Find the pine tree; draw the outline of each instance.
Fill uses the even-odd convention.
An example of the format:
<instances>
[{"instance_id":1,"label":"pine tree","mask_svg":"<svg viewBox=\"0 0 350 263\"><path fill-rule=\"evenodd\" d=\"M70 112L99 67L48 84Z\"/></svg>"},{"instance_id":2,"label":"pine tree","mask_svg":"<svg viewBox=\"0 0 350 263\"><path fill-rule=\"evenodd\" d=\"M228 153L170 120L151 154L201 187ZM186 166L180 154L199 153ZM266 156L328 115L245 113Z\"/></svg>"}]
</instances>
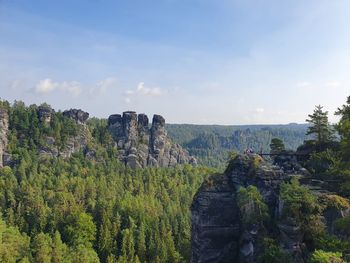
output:
<instances>
[{"instance_id":1,"label":"pine tree","mask_svg":"<svg viewBox=\"0 0 350 263\"><path fill-rule=\"evenodd\" d=\"M138 236L137 243L137 254L142 262L144 262L146 259L146 250L147 252L146 243L146 239L144 226L141 222L141 224Z\"/></svg>"},{"instance_id":2,"label":"pine tree","mask_svg":"<svg viewBox=\"0 0 350 263\"><path fill-rule=\"evenodd\" d=\"M42 263L51 263L52 253L52 241L51 237L48 234L40 233L34 238L33 243L33 249L35 262Z\"/></svg>"},{"instance_id":3,"label":"pine tree","mask_svg":"<svg viewBox=\"0 0 350 263\"><path fill-rule=\"evenodd\" d=\"M270 145L271 153L279 153L285 150L285 146L282 140L278 138L272 138L271 141Z\"/></svg>"},{"instance_id":4,"label":"pine tree","mask_svg":"<svg viewBox=\"0 0 350 263\"><path fill-rule=\"evenodd\" d=\"M60 233L57 231L56 231L52 240L52 263L59 263L63 262L66 256L67 252L67 246L62 242Z\"/></svg>"},{"instance_id":5,"label":"pine tree","mask_svg":"<svg viewBox=\"0 0 350 263\"><path fill-rule=\"evenodd\" d=\"M316 140L316 144L319 145L329 142L333 139L334 132L332 130L328 120L328 111L323 111L323 106L319 105L315 107L313 114L307 115L310 117L306 121L310 123L311 124L308 129L306 134L309 135L314 135Z\"/></svg>"},{"instance_id":6,"label":"pine tree","mask_svg":"<svg viewBox=\"0 0 350 263\"><path fill-rule=\"evenodd\" d=\"M340 136L340 143L342 151L342 156L344 161L350 161L350 95L347 99L347 103L340 108L334 113L342 118L340 119L339 123L335 126Z\"/></svg>"}]
</instances>

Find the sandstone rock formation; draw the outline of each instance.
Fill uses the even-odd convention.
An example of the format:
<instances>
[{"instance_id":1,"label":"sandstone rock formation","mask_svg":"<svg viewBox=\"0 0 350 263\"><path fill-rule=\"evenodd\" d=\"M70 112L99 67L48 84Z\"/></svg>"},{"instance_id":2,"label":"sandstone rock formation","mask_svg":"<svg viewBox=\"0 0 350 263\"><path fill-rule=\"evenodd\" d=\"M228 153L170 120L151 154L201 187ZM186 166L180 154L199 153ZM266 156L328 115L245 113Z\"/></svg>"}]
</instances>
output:
<instances>
[{"instance_id":1,"label":"sandstone rock formation","mask_svg":"<svg viewBox=\"0 0 350 263\"><path fill-rule=\"evenodd\" d=\"M87 112L85 112L80 109L71 109L63 112L63 115L69 118L74 119L77 123L82 124L84 124L89 117L89 113Z\"/></svg>"},{"instance_id":2,"label":"sandstone rock formation","mask_svg":"<svg viewBox=\"0 0 350 263\"><path fill-rule=\"evenodd\" d=\"M4 163L3 158L5 154L6 146L7 148L8 140L7 136L9 125L9 119L8 112L4 109L0 108L0 167L2 167Z\"/></svg>"},{"instance_id":3,"label":"sandstone rock formation","mask_svg":"<svg viewBox=\"0 0 350 263\"><path fill-rule=\"evenodd\" d=\"M263 162L258 156L241 155L237 157L232 161L223 175L214 175L201 187L194 198L192 206L192 257L191 262L196 263L203 263L216 262L220 263L233 262L256 262L260 246L258 239L259 229L245 229L242 224L238 207L236 203L236 191L242 186L255 185L260 191L270 210L270 214L275 215L278 213L278 188L283 179L283 174L281 170L276 167ZM256 167L257 160L261 163Z\"/></svg>"},{"instance_id":4,"label":"sandstone rock formation","mask_svg":"<svg viewBox=\"0 0 350 263\"><path fill-rule=\"evenodd\" d=\"M90 132L86 124L86 121L89 117L89 113L83 111L79 109L71 109L63 112L63 116L73 119L77 123L78 127L78 131L76 135L68 138L66 144L64 148L58 148L55 144L55 138L48 136L45 138L45 142L46 146L42 147L39 152L41 156L57 157L60 156L66 158L70 157L72 154L86 149L89 140L91 136ZM54 112L51 108L47 107L39 107L38 112L39 120L49 126L51 119Z\"/></svg>"},{"instance_id":5,"label":"sandstone rock formation","mask_svg":"<svg viewBox=\"0 0 350 263\"><path fill-rule=\"evenodd\" d=\"M267 232L276 236L280 249L289 255L298 263L303 263L306 257L303 227L291 217L287 217L282 213L284 204L279 195L280 184L291 179L294 175L285 173L279 167L266 162L258 155L238 155L229 165L224 174L211 176L201 187L196 194L191 207L192 217L192 250L191 263L224 263L228 262L247 263L257 263L263 252L263 237ZM256 186L268 207L270 218L276 223L273 228L244 224L237 203L237 191L241 186L246 187L250 185ZM329 234L334 234L333 225L336 219L346 216L350 211L350 204L342 201L341 197L322 193L316 193L322 196L323 200L327 200L325 207L322 214ZM347 204L342 206L338 204Z\"/></svg>"},{"instance_id":6,"label":"sandstone rock formation","mask_svg":"<svg viewBox=\"0 0 350 263\"><path fill-rule=\"evenodd\" d=\"M39 106L38 109L38 115L40 122L41 122L46 125L49 126L51 121L52 113L53 115L54 111L50 106Z\"/></svg>"},{"instance_id":7,"label":"sandstone rock formation","mask_svg":"<svg viewBox=\"0 0 350 263\"><path fill-rule=\"evenodd\" d=\"M184 163L196 164L196 160L192 157L179 145L174 143L167 137L167 133L165 129L165 121L163 117L159 115L154 115L152 121L151 127L149 127L149 118L144 114L136 114L136 112L130 111L126 111L122 115L118 114L111 115L108 119L108 127L114 141L119 151L122 161L133 168L138 168L147 166L164 167L174 166L177 164L186 164Z\"/></svg>"}]
</instances>

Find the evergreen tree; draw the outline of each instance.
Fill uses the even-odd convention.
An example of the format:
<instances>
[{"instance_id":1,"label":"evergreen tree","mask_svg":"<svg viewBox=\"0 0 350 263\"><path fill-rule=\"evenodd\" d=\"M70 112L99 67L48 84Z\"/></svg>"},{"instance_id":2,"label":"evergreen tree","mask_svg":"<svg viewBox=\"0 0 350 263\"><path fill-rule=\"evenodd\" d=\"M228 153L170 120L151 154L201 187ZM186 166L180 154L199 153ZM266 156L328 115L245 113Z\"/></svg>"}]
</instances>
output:
<instances>
[{"instance_id":1,"label":"evergreen tree","mask_svg":"<svg viewBox=\"0 0 350 263\"><path fill-rule=\"evenodd\" d=\"M270 147L271 153L279 153L285 150L285 146L282 140L278 138L272 138L271 140Z\"/></svg>"},{"instance_id":2,"label":"evergreen tree","mask_svg":"<svg viewBox=\"0 0 350 263\"><path fill-rule=\"evenodd\" d=\"M65 260L67 256L67 246L62 242L60 233L57 231L56 231L52 240L52 263L60 263L65 262Z\"/></svg>"},{"instance_id":3,"label":"evergreen tree","mask_svg":"<svg viewBox=\"0 0 350 263\"><path fill-rule=\"evenodd\" d=\"M340 108L335 112L335 114L341 117L339 122L336 126L336 128L340 136L340 142L342 150L342 156L344 161L350 161L350 95L347 99L347 103Z\"/></svg>"},{"instance_id":4,"label":"evergreen tree","mask_svg":"<svg viewBox=\"0 0 350 263\"><path fill-rule=\"evenodd\" d=\"M52 257L52 241L51 237L48 234L40 233L34 238L33 245L33 249L35 262L40 263L51 263Z\"/></svg>"},{"instance_id":5,"label":"evergreen tree","mask_svg":"<svg viewBox=\"0 0 350 263\"><path fill-rule=\"evenodd\" d=\"M319 145L325 144L333 139L334 134L328 120L328 111L323 111L323 106L319 105L315 107L313 114L307 115L310 117L306 121L310 123L310 125L308 129L306 134L309 135L314 135L316 140L316 144Z\"/></svg>"}]
</instances>

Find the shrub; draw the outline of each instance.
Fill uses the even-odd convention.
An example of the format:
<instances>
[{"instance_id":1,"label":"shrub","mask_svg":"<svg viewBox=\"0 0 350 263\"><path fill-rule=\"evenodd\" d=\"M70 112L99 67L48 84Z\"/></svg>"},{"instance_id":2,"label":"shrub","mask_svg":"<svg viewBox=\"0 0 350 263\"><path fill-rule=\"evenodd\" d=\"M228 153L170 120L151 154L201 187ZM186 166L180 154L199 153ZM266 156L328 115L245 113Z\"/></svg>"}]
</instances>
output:
<instances>
[{"instance_id":1,"label":"shrub","mask_svg":"<svg viewBox=\"0 0 350 263\"><path fill-rule=\"evenodd\" d=\"M238 190L237 195L237 202L242 216L243 224L257 224L261 223L268 218L268 208L263 199L258 189L254 186L251 185L246 188L242 187Z\"/></svg>"},{"instance_id":2,"label":"shrub","mask_svg":"<svg viewBox=\"0 0 350 263\"><path fill-rule=\"evenodd\" d=\"M342 253L328 252L321 250L315 250L311 256L309 263L344 263L346 262L342 260Z\"/></svg>"}]
</instances>

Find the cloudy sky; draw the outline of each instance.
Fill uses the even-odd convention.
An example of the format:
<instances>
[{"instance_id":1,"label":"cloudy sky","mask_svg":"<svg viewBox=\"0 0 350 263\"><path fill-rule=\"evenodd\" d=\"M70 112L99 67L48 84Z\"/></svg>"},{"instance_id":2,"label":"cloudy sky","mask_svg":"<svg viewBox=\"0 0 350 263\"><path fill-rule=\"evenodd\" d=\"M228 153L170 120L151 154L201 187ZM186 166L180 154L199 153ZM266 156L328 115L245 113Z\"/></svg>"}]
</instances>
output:
<instances>
[{"instance_id":1,"label":"cloudy sky","mask_svg":"<svg viewBox=\"0 0 350 263\"><path fill-rule=\"evenodd\" d=\"M0 0L0 98L10 100L24 100L27 104L47 102L57 109L80 108L87 111L93 116L104 117L127 110L162 114L169 123L228 124L281 123L303 122L316 104L321 104L331 113L345 101L350 92L350 0L157 0L150 1L138 0L56 0Z\"/></svg>"}]
</instances>

